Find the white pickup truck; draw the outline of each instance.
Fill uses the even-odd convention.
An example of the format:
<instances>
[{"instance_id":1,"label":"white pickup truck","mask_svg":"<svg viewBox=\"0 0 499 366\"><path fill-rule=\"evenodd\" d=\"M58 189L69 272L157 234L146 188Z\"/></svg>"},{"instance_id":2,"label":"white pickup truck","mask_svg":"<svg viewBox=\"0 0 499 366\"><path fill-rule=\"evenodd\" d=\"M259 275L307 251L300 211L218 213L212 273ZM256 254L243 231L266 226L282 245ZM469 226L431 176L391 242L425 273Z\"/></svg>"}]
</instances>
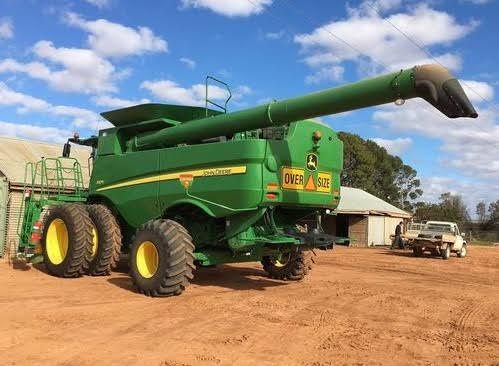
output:
<instances>
[{"instance_id":1,"label":"white pickup truck","mask_svg":"<svg viewBox=\"0 0 499 366\"><path fill-rule=\"evenodd\" d=\"M424 251L428 251L435 256L440 256L444 259L449 259L451 252L456 252L458 257L465 257L467 253L467 244L464 238L464 233L460 233L457 223L441 221L427 221L425 225L417 237L413 239L411 243L414 255L418 257L423 255Z\"/></svg>"}]
</instances>

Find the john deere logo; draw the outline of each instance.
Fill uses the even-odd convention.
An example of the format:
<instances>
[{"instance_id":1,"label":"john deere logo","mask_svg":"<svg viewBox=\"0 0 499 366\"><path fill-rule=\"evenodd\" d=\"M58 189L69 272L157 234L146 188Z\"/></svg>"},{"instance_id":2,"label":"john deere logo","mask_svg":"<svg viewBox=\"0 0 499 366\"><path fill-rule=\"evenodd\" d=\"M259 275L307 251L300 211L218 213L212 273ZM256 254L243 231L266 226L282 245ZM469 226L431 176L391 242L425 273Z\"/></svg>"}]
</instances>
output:
<instances>
[{"instance_id":1,"label":"john deere logo","mask_svg":"<svg viewBox=\"0 0 499 366\"><path fill-rule=\"evenodd\" d=\"M309 171L313 171L317 170L318 163L318 159L317 155L311 153L307 155L306 164L306 166Z\"/></svg>"}]
</instances>

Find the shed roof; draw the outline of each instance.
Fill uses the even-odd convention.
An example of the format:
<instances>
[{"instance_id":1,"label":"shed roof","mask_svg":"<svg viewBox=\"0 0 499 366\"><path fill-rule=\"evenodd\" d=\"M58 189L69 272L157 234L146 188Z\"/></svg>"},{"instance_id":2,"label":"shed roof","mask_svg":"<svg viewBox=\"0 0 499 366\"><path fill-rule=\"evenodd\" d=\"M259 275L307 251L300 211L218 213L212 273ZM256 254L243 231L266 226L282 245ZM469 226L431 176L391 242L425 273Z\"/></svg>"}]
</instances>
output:
<instances>
[{"instance_id":1,"label":"shed roof","mask_svg":"<svg viewBox=\"0 0 499 366\"><path fill-rule=\"evenodd\" d=\"M361 189L349 187L341 187L341 197L339 205L334 213L349 214L376 215L384 215L403 218L411 218L411 214L398 208L383 200Z\"/></svg>"},{"instance_id":2,"label":"shed roof","mask_svg":"<svg viewBox=\"0 0 499 366\"><path fill-rule=\"evenodd\" d=\"M0 137L0 173L7 177L11 184L20 185L24 183L25 166L27 162L37 162L43 157L60 157L62 150L62 144L53 144L42 142L25 140L6 137ZM84 183L87 187L89 178L87 162L91 152L89 148L76 145L72 145L71 156L77 159L81 163Z\"/></svg>"}]
</instances>

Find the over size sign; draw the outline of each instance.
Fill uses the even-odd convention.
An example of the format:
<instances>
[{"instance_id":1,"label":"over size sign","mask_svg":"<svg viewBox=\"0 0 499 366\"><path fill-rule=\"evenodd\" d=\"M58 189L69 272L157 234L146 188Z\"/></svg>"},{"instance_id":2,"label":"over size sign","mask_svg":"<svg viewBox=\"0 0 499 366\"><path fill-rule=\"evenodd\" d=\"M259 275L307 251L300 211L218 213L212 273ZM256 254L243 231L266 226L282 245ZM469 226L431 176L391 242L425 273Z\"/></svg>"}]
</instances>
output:
<instances>
[{"instance_id":1,"label":"over size sign","mask_svg":"<svg viewBox=\"0 0 499 366\"><path fill-rule=\"evenodd\" d=\"M310 185L309 181L310 177L306 178L304 169L298 168L283 167L281 177L281 185L283 189L298 190L311 190L304 185ZM318 192L329 193L331 192L332 180L332 175L329 173L319 172L316 179L312 176L314 188L313 190Z\"/></svg>"}]
</instances>

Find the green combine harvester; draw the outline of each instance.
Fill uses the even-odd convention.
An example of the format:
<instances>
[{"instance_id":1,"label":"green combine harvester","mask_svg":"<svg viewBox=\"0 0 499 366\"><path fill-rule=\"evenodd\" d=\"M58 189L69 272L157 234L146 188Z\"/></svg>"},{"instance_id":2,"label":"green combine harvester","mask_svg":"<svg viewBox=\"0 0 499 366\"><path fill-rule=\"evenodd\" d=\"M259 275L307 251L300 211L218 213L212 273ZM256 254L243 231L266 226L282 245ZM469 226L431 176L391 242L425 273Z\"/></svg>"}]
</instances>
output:
<instances>
[{"instance_id":1,"label":"green combine harvester","mask_svg":"<svg viewBox=\"0 0 499 366\"><path fill-rule=\"evenodd\" d=\"M108 275L120 258L120 253L128 253L131 277L139 292L151 296L178 295L184 291L192 279L195 266L209 266L222 263L261 261L264 269L273 279L301 280L312 267L310 252L315 248L330 248L336 239L322 230L321 218L327 211L336 209L340 199L340 174L343 162L343 145L331 127L310 118L394 102L401 105L405 99L421 97L450 118L478 116L457 80L439 65L424 65L328 90L226 114L226 104L220 110L208 109L208 103L216 104L207 98L206 108L163 104L143 104L101 114L115 127L101 130L98 137L81 139L77 136L68 140L61 158L47 159L28 167L19 249L23 256L32 262L43 261L49 273L61 277L75 277L83 275ZM84 190L80 162L69 158L70 142L93 148L89 188Z\"/></svg>"}]
</instances>

